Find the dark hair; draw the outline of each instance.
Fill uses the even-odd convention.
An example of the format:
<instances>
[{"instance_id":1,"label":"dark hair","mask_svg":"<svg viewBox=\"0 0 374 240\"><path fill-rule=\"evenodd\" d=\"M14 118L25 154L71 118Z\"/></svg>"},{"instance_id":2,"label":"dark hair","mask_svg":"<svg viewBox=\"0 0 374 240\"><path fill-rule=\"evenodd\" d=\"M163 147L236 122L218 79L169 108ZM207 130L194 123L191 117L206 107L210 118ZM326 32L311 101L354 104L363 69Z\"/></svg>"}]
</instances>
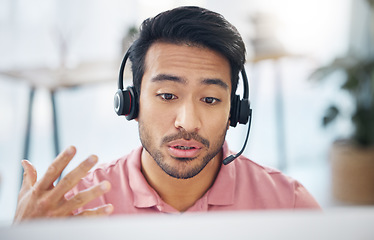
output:
<instances>
[{"instance_id":1,"label":"dark hair","mask_svg":"<svg viewBox=\"0 0 374 240\"><path fill-rule=\"evenodd\" d=\"M144 21L140 28L139 38L135 41L131 47L129 57L132 63L133 81L134 86L139 96L141 83L145 68L145 57L148 50L151 45L158 41L180 44L186 43L192 45L205 47L218 52L228 59L231 69L232 96L235 95L240 72L245 62L245 45L237 29L231 24L220 14L198 7L179 7L159 14L153 18L149 18Z\"/></svg>"}]
</instances>

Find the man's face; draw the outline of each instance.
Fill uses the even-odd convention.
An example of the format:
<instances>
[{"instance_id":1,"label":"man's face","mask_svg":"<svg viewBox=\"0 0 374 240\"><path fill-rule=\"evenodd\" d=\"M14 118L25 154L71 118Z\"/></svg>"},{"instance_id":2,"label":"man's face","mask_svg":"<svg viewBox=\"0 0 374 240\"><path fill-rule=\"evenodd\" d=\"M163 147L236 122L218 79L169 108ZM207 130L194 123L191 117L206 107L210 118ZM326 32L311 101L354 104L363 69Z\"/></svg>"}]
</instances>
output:
<instances>
[{"instance_id":1,"label":"man's face","mask_svg":"<svg viewBox=\"0 0 374 240\"><path fill-rule=\"evenodd\" d=\"M142 157L152 157L163 171L172 177L184 179L195 177L221 150L225 137L229 122L231 84L230 75L230 66L228 60L218 53L209 49L200 47L158 42L149 47L145 60L145 70L142 80L139 107L139 114L138 118L140 139L146 151Z\"/></svg>"}]
</instances>

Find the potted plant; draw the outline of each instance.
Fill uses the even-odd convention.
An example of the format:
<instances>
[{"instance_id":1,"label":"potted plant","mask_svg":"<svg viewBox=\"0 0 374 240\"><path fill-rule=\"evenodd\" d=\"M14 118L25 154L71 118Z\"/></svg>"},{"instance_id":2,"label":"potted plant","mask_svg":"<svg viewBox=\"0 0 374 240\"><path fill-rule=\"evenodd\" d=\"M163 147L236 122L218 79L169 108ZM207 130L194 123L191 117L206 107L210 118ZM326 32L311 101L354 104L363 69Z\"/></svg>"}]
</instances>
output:
<instances>
[{"instance_id":1,"label":"potted plant","mask_svg":"<svg viewBox=\"0 0 374 240\"><path fill-rule=\"evenodd\" d=\"M334 104L329 106L323 119L323 125L327 126L334 122L340 117L348 117L352 124L353 128L352 134L348 138L335 141L331 149L330 156L332 172L332 188L334 197L339 200L355 204L374 204L374 54L368 54L364 57L359 57L351 52L347 56L335 59L331 64L319 68L311 74L311 79L327 79L328 76L337 71L341 71L343 78L343 82L341 86L341 90L347 92L353 107L352 113L348 116L342 111L340 107ZM371 12L373 12L374 1L367 1L371 7ZM372 29L368 29L367 34L372 34ZM373 29L374 25L370 25Z\"/></svg>"}]
</instances>

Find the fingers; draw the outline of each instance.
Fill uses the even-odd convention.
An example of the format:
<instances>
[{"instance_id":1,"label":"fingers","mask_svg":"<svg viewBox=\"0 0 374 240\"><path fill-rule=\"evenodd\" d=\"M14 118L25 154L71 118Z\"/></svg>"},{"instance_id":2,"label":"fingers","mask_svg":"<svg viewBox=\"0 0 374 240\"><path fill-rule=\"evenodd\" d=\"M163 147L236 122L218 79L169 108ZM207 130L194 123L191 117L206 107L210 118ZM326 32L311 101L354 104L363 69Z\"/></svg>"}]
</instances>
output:
<instances>
[{"instance_id":1,"label":"fingers","mask_svg":"<svg viewBox=\"0 0 374 240\"><path fill-rule=\"evenodd\" d=\"M66 212L71 212L85 205L91 201L97 198L110 190L111 186L109 182L108 181L104 181L99 184L88 189L80 192L66 202L63 211Z\"/></svg>"},{"instance_id":2,"label":"fingers","mask_svg":"<svg viewBox=\"0 0 374 240\"><path fill-rule=\"evenodd\" d=\"M19 197L23 196L23 195L33 187L37 179L37 174L36 170L32 164L28 161L27 160L23 160L21 163L24 170L23 176L23 180L21 188L19 193Z\"/></svg>"},{"instance_id":3,"label":"fingers","mask_svg":"<svg viewBox=\"0 0 374 240\"><path fill-rule=\"evenodd\" d=\"M31 187L34 185L37 179L37 173L35 167L27 160L23 160L21 163L24 170L22 187L30 188Z\"/></svg>"},{"instance_id":4,"label":"fingers","mask_svg":"<svg viewBox=\"0 0 374 240\"><path fill-rule=\"evenodd\" d=\"M58 155L54 161L48 168L45 174L38 184L38 188L42 190L46 190L50 188L53 184L56 179L60 176L62 172L66 167L67 165L75 155L76 151L75 147L71 146L64 151Z\"/></svg>"},{"instance_id":5,"label":"fingers","mask_svg":"<svg viewBox=\"0 0 374 240\"><path fill-rule=\"evenodd\" d=\"M110 190L111 186L109 182L105 181L84 191L80 192L68 200L65 198L65 194L77 184L97 162L97 158L94 154L84 161L77 167L69 173L54 187L53 184L75 155L76 151L75 147L69 147L55 158L54 162L48 168L41 180L37 182L37 172L31 163L26 160L21 161L24 169L24 176L20 193L18 198L18 202L15 217L15 222L27 219L40 217L65 216L71 216L73 212ZM98 208L84 211L78 215L99 215L109 215L113 210L113 205L105 205Z\"/></svg>"},{"instance_id":6,"label":"fingers","mask_svg":"<svg viewBox=\"0 0 374 240\"><path fill-rule=\"evenodd\" d=\"M109 204L93 209L85 210L75 215L76 216L101 216L110 215L113 211L114 209L112 205L110 204Z\"/></svg>"},{"instance_id":7,"label":"fingers","mask_svg":"<svg viewBox=\"0 0 374 240\"><path fill-rule=\"evenodd\" d=\"M81 178L85 177L90 169L96 164L98 160L97 156L93 155L92 154L89 158L84 161L78 166L64 177L57 185L53 191L53 195L57 198L61 198L70 190L75 186L76 186L81 179Z\"/></svg>"}]
</instances>

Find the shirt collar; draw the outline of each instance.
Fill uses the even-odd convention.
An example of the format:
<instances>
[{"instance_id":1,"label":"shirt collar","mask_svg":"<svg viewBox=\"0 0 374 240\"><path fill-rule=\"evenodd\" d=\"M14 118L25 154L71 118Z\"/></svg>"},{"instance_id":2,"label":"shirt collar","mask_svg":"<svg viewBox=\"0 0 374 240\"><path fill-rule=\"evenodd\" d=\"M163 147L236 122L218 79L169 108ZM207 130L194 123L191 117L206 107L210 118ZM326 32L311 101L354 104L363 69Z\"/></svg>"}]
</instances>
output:
<instances>
[{"instance_id":1,"label":"shirt collar","mask_svg":"<svg viewBox=\"0 0 374 240\"><path fill-rule=\"evenodd\" d=\"M235 161L227 165L222 165L221 168L213 185L207 192L208 204L213 205L230 205L234 203L234 201L236 180ZM223 159L227 157L232 154L229 150L227 142L225 140L223 147Z\"/></svg>"},{"instance_id":2,"label":"shirt collar","mask_svg":"<svg viewBox=\"0 0 374 240\"><path fill-rule=\"evenodd\" d=\"M129 173L129 185L132 190L134 199L133 198L133 203L135 207L140 208L147 208L155 206L159 204L160 200L156 192L151 188L146 180L143 175L141 169L141 156L143 148L140 147L134 151L128 158L129 162L128 175Z\"/></svg>"}]
</instances>

